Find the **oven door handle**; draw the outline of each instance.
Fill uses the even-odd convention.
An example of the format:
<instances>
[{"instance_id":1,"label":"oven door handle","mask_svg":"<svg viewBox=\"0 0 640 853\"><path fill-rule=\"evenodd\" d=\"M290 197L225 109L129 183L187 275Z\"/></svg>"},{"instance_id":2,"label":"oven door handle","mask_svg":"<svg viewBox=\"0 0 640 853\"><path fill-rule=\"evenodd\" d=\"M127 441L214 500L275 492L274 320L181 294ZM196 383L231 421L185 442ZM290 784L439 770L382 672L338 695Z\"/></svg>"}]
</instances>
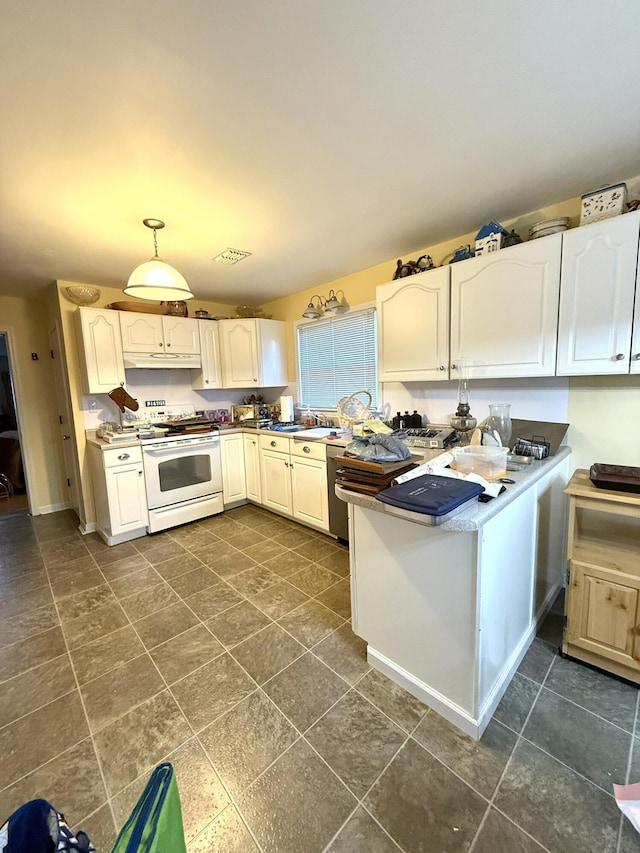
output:
<instances>
[{"instance_id":1,"label":"oven door handle","mask_svg":"<svg viewBox=\"0 0 640 853\"><path fill-rule=\"evenodd\" d=\"M143 446L142 449L143 453L151 454L158 453L172 453L176 455L180 455L182 450L200 448L208 450L219 446L219 439L216 438L205 442L200 441L198 442L182 441L178 443L172 443Z\"/></svg>"}]
</instances>

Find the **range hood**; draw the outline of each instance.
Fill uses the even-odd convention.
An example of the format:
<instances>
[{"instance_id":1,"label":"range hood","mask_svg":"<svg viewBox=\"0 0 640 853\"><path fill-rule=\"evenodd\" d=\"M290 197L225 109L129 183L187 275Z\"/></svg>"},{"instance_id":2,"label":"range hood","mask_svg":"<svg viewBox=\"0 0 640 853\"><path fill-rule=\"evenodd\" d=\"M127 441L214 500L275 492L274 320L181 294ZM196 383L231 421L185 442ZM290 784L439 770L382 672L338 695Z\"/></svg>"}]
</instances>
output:
<instances>
[{"instance_id":1,"label":"range hood","mask_svg":"<svg viewBox=\"0 0 640 853\"><path fill-rule=\"evenodd\" d=\"M161 368L165 369L170 368L201 368L201 354L146 353L130 352L123 352L124 368Z\"/></svg>"}]
</instances>

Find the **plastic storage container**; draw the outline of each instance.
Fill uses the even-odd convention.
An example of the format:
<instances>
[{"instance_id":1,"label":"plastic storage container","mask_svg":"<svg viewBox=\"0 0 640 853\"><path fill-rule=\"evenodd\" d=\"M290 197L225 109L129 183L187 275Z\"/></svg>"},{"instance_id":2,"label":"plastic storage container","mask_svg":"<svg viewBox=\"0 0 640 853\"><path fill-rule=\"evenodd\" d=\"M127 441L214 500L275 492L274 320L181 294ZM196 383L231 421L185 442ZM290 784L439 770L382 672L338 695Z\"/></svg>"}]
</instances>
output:
<instances>
[{"instance_id":1,"label":"plastic storage container","mask_svg":"<svg viewBox=\"0 0 640 853\"><path fill-rule=\"evenodd\" d=\"M466 446L453 449L454 460L451 467L463 474L474 473L488 480L497 479L506 475L508 447Z\"/></svg>"}]
</instances>

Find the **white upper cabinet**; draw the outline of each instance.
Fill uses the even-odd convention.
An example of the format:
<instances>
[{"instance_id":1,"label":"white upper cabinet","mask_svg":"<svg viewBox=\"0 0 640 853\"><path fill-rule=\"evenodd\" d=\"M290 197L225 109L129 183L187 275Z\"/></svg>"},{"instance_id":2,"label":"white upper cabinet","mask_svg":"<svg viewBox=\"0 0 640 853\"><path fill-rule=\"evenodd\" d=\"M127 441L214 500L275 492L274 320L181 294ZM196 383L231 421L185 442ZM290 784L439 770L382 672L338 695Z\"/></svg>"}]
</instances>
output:
<instances>
[{"instance_id":1,"label":"white upper cabinet","mask_svg":"<svg viewBox=\"0 0 640 853\"><path fill-rule=\"evenodd\" d=\"M132 312L122 312L121 317L122 346L124 351L142 353L164 352L182 354L198 354L200 350L199 322L197 319Z\"/></svg>"},{"instance_id":2,"label":"white upper cabinet","mask_svg":"<svg viewBox=\"0 0 640 853\"><path fill-rule=\"evenodd\" d=\"M285 324L281 321L258 319L219 320L222 370L222 387L229 388L270 387L285 386L287 382L285 336Z\"/></svg>"},{"instance_id":3,"label":"white upper cabinet","mask_svg":"<svg viewBox=\"0 0 640 853\"><path fill-rule=\"evenodd\" d=\"M200 338L201 368L191 370L192 387L197 390L213 389L222 387L222 382L219 341L218 321L198 320Z\"/></svg>"},{"instance_id":4,"label":"white upper cabinet","mask_svg":"<svg viewBox=\"0 0 640 853\"><path fill-rule=\"evenodd\" d=\"M469 364L469 378L494 378L551 376L555 374L561 249L562 233L549 236L451 265L451 346L452 378L456 378L455 361L462 355Z\"/></svg>"},{"instance_id":5,"label":"white upper cabinet","mask_svg":"<svg viewBox=\"0 0 640 853\"><path fill-rule=\"evenodd\" d=\"M83 381L83 390L85 394L98 393L107 393L125 382L125 375L120 335L119 312L112 310L79 307L76 313L79 342L82 348L80 356L80 364Z\"/></svg>"},{"instance_id":6,"label":"white upper cabinet","mask_svg":"<svg viewBox=\"0 0 640 853\"><path fill-rule=\"evenodd\" d=\"M626 374L640 371L638 353L640 349L640 312L637 295L634 346L632 352L632 323L637 273L640 214L631 213L568 231L563 236L563 245L557 367L558 375Z\"/></svg>"},{"instance_id":7,"label":"white upper cabinet","mask_svg":"<svg viewBox=\"0 0 640 853\"><path fill-rule=\"evenodd\" d=\"M378 287L376 292L377 308L379 379L384 382L399 381L445 380L449 378L449 339L450 267L446 266L393 281Z\"/></svg>"}]
</instances>

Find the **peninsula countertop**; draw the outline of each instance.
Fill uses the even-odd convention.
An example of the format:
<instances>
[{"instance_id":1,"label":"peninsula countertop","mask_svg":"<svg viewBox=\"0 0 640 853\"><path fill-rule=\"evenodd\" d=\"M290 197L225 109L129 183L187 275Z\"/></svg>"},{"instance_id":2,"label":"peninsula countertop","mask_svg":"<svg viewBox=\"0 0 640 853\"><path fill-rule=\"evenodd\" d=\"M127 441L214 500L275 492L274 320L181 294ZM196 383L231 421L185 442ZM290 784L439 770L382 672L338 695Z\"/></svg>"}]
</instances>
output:
<instances>
[{"instance_id":1,"label":"peninsula countertop","mask_svg":"<svg viewBox=\"0 0 640 853\"><path fill-rule=\"evenodd\" d=\"M523 471L508 471L507 476L516 482L506 485L506 491L485 504L473 499L460 511L438 525L434 525L434 517L425 514L402 509L382 502L373 497L345 489L336 484L335 489L336 495L342 500L348 503L425 526L434 527L443 531L475 531L479 529L528 489L566 459L571 452L571 448L565 445L560 447L555 455L542 460L536 460Z\"/></svg>"}]
</instances>

